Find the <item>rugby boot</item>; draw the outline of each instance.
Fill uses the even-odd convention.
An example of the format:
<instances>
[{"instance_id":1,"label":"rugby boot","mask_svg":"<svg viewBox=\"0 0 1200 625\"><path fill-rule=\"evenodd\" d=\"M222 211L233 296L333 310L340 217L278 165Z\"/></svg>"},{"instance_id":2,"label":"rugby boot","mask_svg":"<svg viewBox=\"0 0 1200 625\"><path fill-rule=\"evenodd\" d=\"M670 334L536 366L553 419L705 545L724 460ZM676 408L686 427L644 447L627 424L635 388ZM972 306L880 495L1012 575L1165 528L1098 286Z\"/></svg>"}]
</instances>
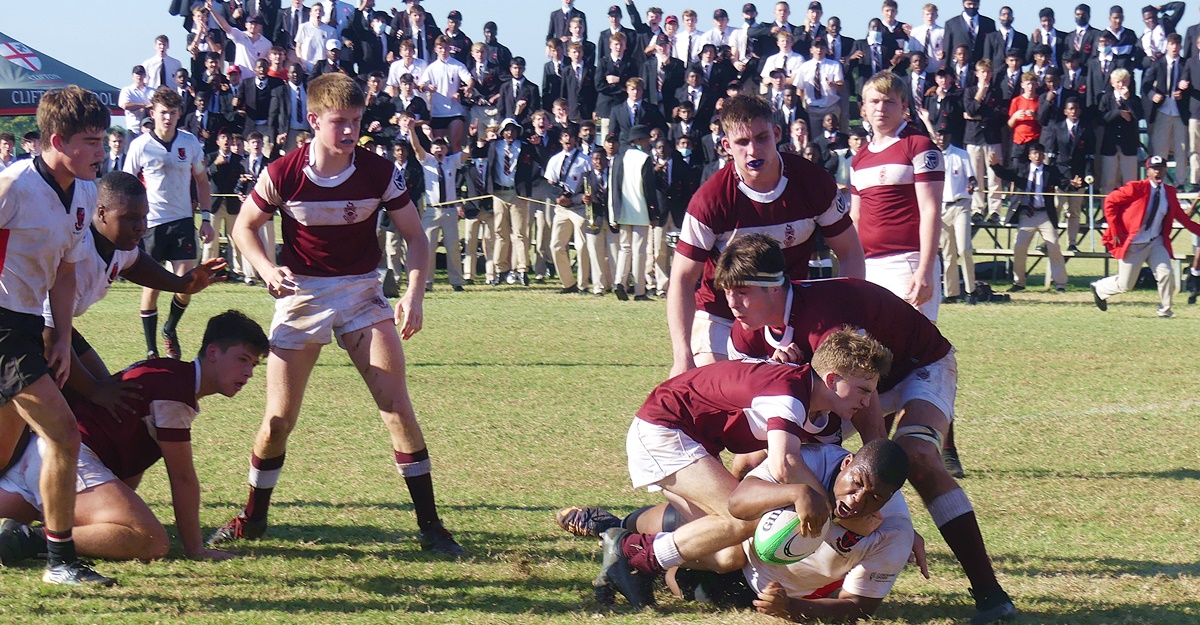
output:
<instances>
[{"instance_id":1,"label":"rugby boot","mask_svg":"<svg viewBox=\"0 0 1200 625\"><path fill-rule=\"evenodd\" d=\"M0 522L0 566L12 566L24 560L34 558L45 553L45 536L40 530L36 530L13 519L5 519Z\"/></svg>"},{"instance_id":2,"label":"rugby boot","mask_svg":"<svg viewBox=\"0 0 1200 625\"><path fill-rule=\"evenodd\" d=\"M450 532L439 522L428 529L423 529L418 532L418 539L423 550L453 557L467 556L467 550L457 543Z\"/></svg>"},{"instance_id":3,"label":"rugby boot","mask_svg":"<svg viewBox=\"0 0 1200 625\"><path fill-rule=\"evenodd\" d=\"M971 620L972 625L984 625L1001 621L1011 620L1017 615L1017 611L1011 599L1003 589L998 586L993 590L986 593L977 593L974 589L970 589L970 593L976 602L977 611Z\"/></svg>"},{"instance_id":4,"label":"rugby boot","mask_svg":"<svg viewBox=\"0 0 1200 625\"><path fill-rule=\"evenodd\" d=\"M117 585L117 579L104 576L92 569L90 563L76 559L73 562L48 565L43 576L43 581L50 584L76 585L93 584L106 587Z\"/></svg>"},{"instance_id":5,"label":"rugby boot","mask_svg":"<svg viewBox=\"0 0 1200 625\"><path fill-rule=\"evenodd\" d=\"M224 526L215 531L208 539L206 543L209 547L213 547L241 540L256 540L264 536L267 528L267 523L265 519L257 521L251 520L242 513L240 513Z\"/></svg>"},{"instance_id":6,"label":"rugby boot","mask_svg":"<svg viewBox=\"0 0 1200 625\"><path fill-rule=\"evenodd\" d=\"M571 506L559 510L556 514L556 521L560 528L576 536L583 537L600 537L607 529L621 526L621 520L602 508L591 506L579 507Z\"/></svg>"},{"instance_id":7,"label":"rugby boot","mask_svg":"<svg viewBox=\"0 0 1200 625\"><path fill-rule=\"evenodd\" d=\"M178 337L175 331L168 332L165 328L161 333L164 343L164 349L168 357L178 360L181 359L182 354Z\"/></svg>"},{"instance_id":8,"label":"rugby boot","mask_svg":"<svg viewBox=\"0 0 1200 625\"><path fill-rule=\"evenodd\" d=\"M656 605L653 590L653 580L654 576L634 569L623 553L621 545L625 537L633 533L628 530L616 527L607 530L601 535L602 553L602 568L593 583L598 599L601 594L600 587L608 586L614 588L623 595L634 609L639 610L645 607L652 607Z\"/></svg>"}]
</instances>

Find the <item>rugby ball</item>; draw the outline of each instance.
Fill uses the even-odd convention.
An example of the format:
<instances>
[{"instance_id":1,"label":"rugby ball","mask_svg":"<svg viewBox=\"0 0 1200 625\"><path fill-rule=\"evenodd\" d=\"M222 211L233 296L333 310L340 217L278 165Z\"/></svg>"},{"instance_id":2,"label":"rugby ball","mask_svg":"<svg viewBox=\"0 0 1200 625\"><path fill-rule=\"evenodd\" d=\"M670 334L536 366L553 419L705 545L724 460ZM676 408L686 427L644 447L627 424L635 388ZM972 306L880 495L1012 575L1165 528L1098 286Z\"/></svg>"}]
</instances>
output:
<instances>
[{"instance_id":1,"label":"rugby ball","mask_svg":"<svg viewBox=\"0 0 1200 625\"><path fill-rule=\"evenodd\" d=\"M823 542L830 523L826 523L817 537L806 537L801 535L799 527L800 522L793 506L770 511L762 516L753 537L753 545L756 553L761 560L768 563L784 565L794 563L804 559L816 551Z\"/></svg>"}]
</instances>

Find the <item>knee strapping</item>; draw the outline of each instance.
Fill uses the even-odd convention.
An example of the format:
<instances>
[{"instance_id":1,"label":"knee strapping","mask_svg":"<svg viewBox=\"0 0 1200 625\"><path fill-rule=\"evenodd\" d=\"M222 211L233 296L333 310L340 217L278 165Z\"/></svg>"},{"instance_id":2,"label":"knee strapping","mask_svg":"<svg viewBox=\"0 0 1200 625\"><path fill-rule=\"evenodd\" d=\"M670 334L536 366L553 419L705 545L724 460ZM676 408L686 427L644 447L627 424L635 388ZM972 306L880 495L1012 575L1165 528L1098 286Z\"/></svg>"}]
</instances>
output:
<instances>
[{"instance_id":1,"label":"knee strapping","mask_svg":"<svg viewBox=\"0 0 1200 625\"><path fill-rule=\"evenodd\" d=\"M912 437L921 440L930 442L934 444L938 450L942 450L942 434L934 427L922 425L909 425L898 427L892 439L897 441L903 437Z\"/></svg>"}]
</instances>

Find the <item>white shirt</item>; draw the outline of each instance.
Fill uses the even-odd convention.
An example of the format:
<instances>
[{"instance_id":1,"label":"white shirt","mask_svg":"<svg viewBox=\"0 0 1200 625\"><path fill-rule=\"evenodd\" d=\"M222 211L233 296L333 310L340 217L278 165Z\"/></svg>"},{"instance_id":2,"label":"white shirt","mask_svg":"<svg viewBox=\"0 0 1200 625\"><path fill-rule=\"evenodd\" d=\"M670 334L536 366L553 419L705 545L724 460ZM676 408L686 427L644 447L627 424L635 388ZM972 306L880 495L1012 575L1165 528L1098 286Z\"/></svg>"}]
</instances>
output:
<instances>
[{"instance_id":1,"label":"white shirt","mask_svg":"<svg viewBox=\"0 0 1200 625\"><path fill-rule=\"evenodd\" d=\"M1166 35L1161 24L1160 24L1151 29L1146 29L1140 38L1141 46L1147 56L1152 56L1166 53Z\"/></svg>"},{"instance_id":2,"label":"white shirt","mask_svg":"<svg viewBox=\"0 0 1200 625\"><path fill-rule=\"evenodd\" d=\"M427 153L421 162L424 170L424 177L426 189L426 199L427 205L444 202L457 201L457 189L456 174L462 162L461 152L444 156L440 164L434 155ZM439 171L445 175L446 198L441 197L441 188L439 180Z\"/></svg>"},{"instance_id":3,"label":"white shirt","mask_svg":"<svg viewBox=\"0 0 1200 625\"><path fill-rule=\"evenodd\" d=\"M303 85L296 85L289 80L286 83L289 89L290 106L289 123L290 129L297 130L309 130L310 126L307 121L307 101L306 90ZM300 121L297 121L298 116Z\"/></svg>"},{"instance_id":4,"label":"white shirt","mask_svg":"<svg viewBox=\"0 0 1200 625\"><path fill-rule=\"evenodd\" d=\"M943 43L945 32L944 28L936 23L931 26L922 24L913 28L911 37L909 39L909 51L924 51L931 62L936 61L938 53L944 52ZM928 50L925 45L927 33L930 45Z\"/></svg>"},{"instance_id":5,"label":"white shirt","mask_svg":"<svg viewBox=\"0 0 1200 625\"><path fill-rule=\"evenodd\" d=\"M946 164L946 184L942 185L942 202L948 204L956 200L970 198L967 193L967 187L976 174L971 164L971 157L967 155L967 151L954 145L947 145L946 150L942 150L942 156Z\"/></svg>"},{"instance_id":6,"label":"white shirt","mask_svg":"<svg viewBox=\"0 0 1200 625\"><path fill-rule=\"evenodd\" d=\"M798 562L786 565L775 565L762 562L749 538L742 545L748 559L742 572L752 590L759 593L772 581L780 583L789 597L803 597L838 580L843 580L843 589L857 596L876 598L886 597L906 563L912 548L913 530L909 509L902 494L898 492L878 511L884 521L876 531L855 541L841 540L848 532L835 522L829 521L824 541L812 555ZM801 450L802 458L822 484L831 484L839 470L840 461L848 453L842 447L831 445L804 445ZM749 475L775 484L766 462Z\"/></svg>"},{"instance_id":7,"label":"white shirt","mask_svg":"<svg viewBox=\"0 0 1200 625\"><path fill-rule=\"evenodd\" d=\"M673 55L688 64L695 62L699 57L700 50L703 45L700 40L702 35L699 31L689 33L686 29L681 29L676 34L673 49ZM691 53L689 57L688 53L688 45L689 39L691 42Z\"/></svg>"},{"instance_id":8,"label":"white shirt","mask_svg":"<svg viewBox=\"0 0 1200 625\"><path fill-rule=\"evenodd\" d=\"M132 141L126 156L124 171L136 176L140 174L146 185L149 210L147 221L149 227L193 217L190 184L194 173L205 174L202 144L193 134L177 129L175 138L168 144L163 144L153 132L147 132Z\"/></svg>"},{"instance_id":9,"label":"white shirt","mask_svg":"<svg viewBox=\"0 0 1200 625\"><path fill-rule=\"evenodd\" d=\"M748 30L750 26L744 23L740 28L735 29L733 33L730 35L728 45L732 46L733 60L745 62L749 59L748 40Z\"/></svg>"},{"instance_id":10,"label":"white shirt","mask_svg":"<svg viewBox=\"0 0 1200 625\"><path fill-rule=\"evenodd\" d=\"M408 75L412 76L415 85L428 65L425 61L414 57L411 64L406 65L404 59L399 59L390 64L386 82L386 86L398 88L400 79L403 75Z\"/></svg>"},{"instance_id":11,"label":"white shirt","mask_svg":"<svg viewBox=\"0 0 1200 625\"><path fill-rule=\"evenodd\" d=\"M551 157L546 166L544 175L545 179L553 185L563 185L574 194L579 192L584 176L592 170L591 160L579 147L568 152L561 151ZM563 177L564 163L567 169Z\"/></svg>"},{"instance_id":12,"label":"white shirt","mask_svg":"<svg viewBox=\"0 0 1200 625\"><path fill-rule=\"evenodd\" d=\"M698 45L702 46L706 44L711 44L718 48L724 45L730 45L729 39L736 30L733 26L726 26L723 30L715 27L711 30L706 32L700 37Z\"/></svg>"},{"instance_id":13,"label":"white shirt","mask_svg":"<svg viewBox=\"0 0 1200 625\"><path fill-rule=\"evenodd\" d=\"M1146 206L1146 211L1142 218L1143 226L1129 243L1133 244L1148 243L1161 236L1163 223L1169 212L1168 204L1169 200L1165 190L1162 185L1156 185L1151 181L1150 197ZM1154 211L1149 223L1146 223L1146 217L1151 215L1151 211Z\"/></svg>"},{"instance_id":14,"label":"white shirt","mask_svg":"<svg viewBox=\"0 0 1200 625\"><path fill-rule=\"evenodd\" d=\"M430 96L430 113L433 118L458 116L464 114L464 109L459 101L450 97L458 92L460 86L473 79L467 67L452 57L447 57L446 61L435 60L427 66L417 82L418 86L433 85L435 90Z\"/></svg>"},{"instance_id":15,"label":"white shirt","mask_svg":"<svg viewBox=\"0 0 1200 625\"><path fill-rule=\"evenodd\" d=\"M132 85L122 88L119 95L119 106L125 108L130 104L141 104L148 107L153 90L144 84L140 89ZM125 117L126 127L135 134L141 134L141 123L148 115L147 107L136 110L125 110Z\"/></svg>"},{"instance_id":16,"label":"white shirt","mask_svg":"<svg viewBox=\"0 0 1200 625\"><path fill-rule=\"evenodd\" d=\"M75 265L76 294L73 317L81 317L89 307L104 298L119 274L133 265L139 257L141 251L137 248L130 250L115 250L110 261L106 263L95 247L95 235L90 227L85 227L85 240L80 245L87 251ZM47 327L54 327L48 296L43 307L43 316Z\"/></svg>"},{"instance_id":17,"label":"white shirt","mask_svg":"<svg viewBox=\"0 0 1200 625\"><path fill-rule=\"evenodd\" d=\"M165 67L165 75L168 81L171 81L175 72L183 67L180 61L170 56L162 57L156 55L142 62L142 66L146 71L146 78L145 83L152 91L163 84L160 81L160 68ZM168 82L168 86L174 83Z\"/></svg>"},{"instance_id":18,"label":"white shirt","mask_svg":"<svg viewBox=\"0 0 1200 625\"><path fill-rule=\"evenodd\" d=\"M760 73L764 82L768 82L770 73L776 69L783 68L787 73L788 79L793 79L800 67L805 61L804 57L797 53L790 51L786 53L780 52L770 56L762 61L762 69Z\"/></svg>"},{"instance_id":19,"label":"white shirt","mask_svg":"<svg viewBox=\"0 0 1200 625\"><path fill-rule=\"evenodd\" d=\"M806 106L826 107L834 105L839 101L840 97L833 84L844 81L841 64L829 59L820 60L812 59L803 63L796 73L794 83L798 89L803 91L804 99ZM815 84L819 79L821 92L817 96Z\"/></svg>"},{"instance_id":20,"label":"white shirt","mask_svg":"<svg viewBox=\"0 0 1200 625\"><path fill-rule=\"evenodd\" d=\"M310 21L301 25L300 29L296 36L296 50L304 66L306 71L310 71L315 63L326 57L326 42L330 39L336 39L337 35L333 28L323 23L315 25Z\"/></svg>"},{"instance_id":21,"label":"white shirt","mask_svg":"<svg viewBox=\"0 0 1200 625\"><path fill-rule=\"evenodd\" d=\"M252 72L257 60L268 58L273 42L261 34L255 41L244 31L233 28L228 33L229 38L236 45L235 56L235 63L241 68L244 73L248 71Z\"/></svg>"},{"instance_id":22,"label":"white shirt","mask_svg":"<svg viewBox=\"0 0 1200 625\"><path fill-rule=\"evenodd\" d=\"M76 180L69 208L65 208L56 191L36 169L34 158L16 162L0 172L0 230L7 234L3 265L0 269L0 308L31 315L41 315L44 302L54 282L60 262L78 263L88 250L84 245L97 200L97 189L94 181Z\"/></svg>"}]
</instances>

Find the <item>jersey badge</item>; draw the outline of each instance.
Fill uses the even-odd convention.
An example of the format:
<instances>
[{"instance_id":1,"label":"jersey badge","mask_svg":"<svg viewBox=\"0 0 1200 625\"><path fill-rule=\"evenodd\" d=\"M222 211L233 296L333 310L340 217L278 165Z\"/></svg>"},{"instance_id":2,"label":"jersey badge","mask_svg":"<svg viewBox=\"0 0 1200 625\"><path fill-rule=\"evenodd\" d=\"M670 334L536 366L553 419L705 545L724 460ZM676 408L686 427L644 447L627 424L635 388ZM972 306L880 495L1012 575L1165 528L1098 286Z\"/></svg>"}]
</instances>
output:
<instances>
[{"instance_id":1,"label":"jersey badge","mask_svg":"<svg viewBox=\"0 0 1200 625\"><path fill-rule=\"evenodd\" d=\"M357 215L357 210L355 206L351 201L346 206L344 210L344 219L346 223L351 224L355 223Z\"/></svg>"},{"instance_id":2,"label":"jersey badge","mask_svg":"<svg viewBox=\"0 0 1200 625\"><path fill-rule=\"evenodd\" d=\"M840 193L836 196L837 209L840 214L845 214L849 210L848 199L847 201L848 195Z\"/></svg>"},{"instance_id":3,"label":"jersey badge","mask_svg":"<svg viewBox=\"0 0 1200 625\"><path fill-rule=\"evenodd\" d=\"M179 161L187 161L186 148L180 146L177 150L177 157Z\"/></svg>"},{"instance_id":4,"label":"jersey badge","mask_svg":"<svg viewBox=\"0 0 1200 625\"><path fill-rule=\"evenodd\" d=\"M848 554L854 546L865 537L848 530L845 530L841 536L835 541L835 547L838 552L844 554Z\"/></svg>"},{"instance_id":5,"label":"jersey badge","mask_svg":"<svg viewBox=\"0 0 1200 625\"><path fill-rule=\"evenodd\" d=\"M940 157L938 151L929 151L925 153L924 162L924 168L927 170L935 170L939 167L940 161Z\"/></svg>"},{"instance_id":6,"label":"jersey badge","mask_svg":"<svg viewBox=\"0 0 1200 625\"><path fill-rule=\"evenodd\" d=\"M886 167L879 167L879 182L881 185L886 183L887 178L887 174Z\"/></svg>"},{"instance_id":7,"label":"jersey badge","mask_svg":"<svg viewBox=\"0 0 1200 625\"><path fill-rule=\"evenodd\" d=\"M85 225L85 208L81 206L76 208L76 219L75 228L76 232L82 231Z\"/></svg>"},{"instance_id":8,"label":"jersey badge","mask_svg":"<svg viewBox=\"0 0 1200 625\"><path fill-rule=\"evenodd\" d=\"M789 223L785 227L785 239L783 243L782 247L791 247L795 241L796 235L793 225Z\"/></svg>"}]
</instances>

